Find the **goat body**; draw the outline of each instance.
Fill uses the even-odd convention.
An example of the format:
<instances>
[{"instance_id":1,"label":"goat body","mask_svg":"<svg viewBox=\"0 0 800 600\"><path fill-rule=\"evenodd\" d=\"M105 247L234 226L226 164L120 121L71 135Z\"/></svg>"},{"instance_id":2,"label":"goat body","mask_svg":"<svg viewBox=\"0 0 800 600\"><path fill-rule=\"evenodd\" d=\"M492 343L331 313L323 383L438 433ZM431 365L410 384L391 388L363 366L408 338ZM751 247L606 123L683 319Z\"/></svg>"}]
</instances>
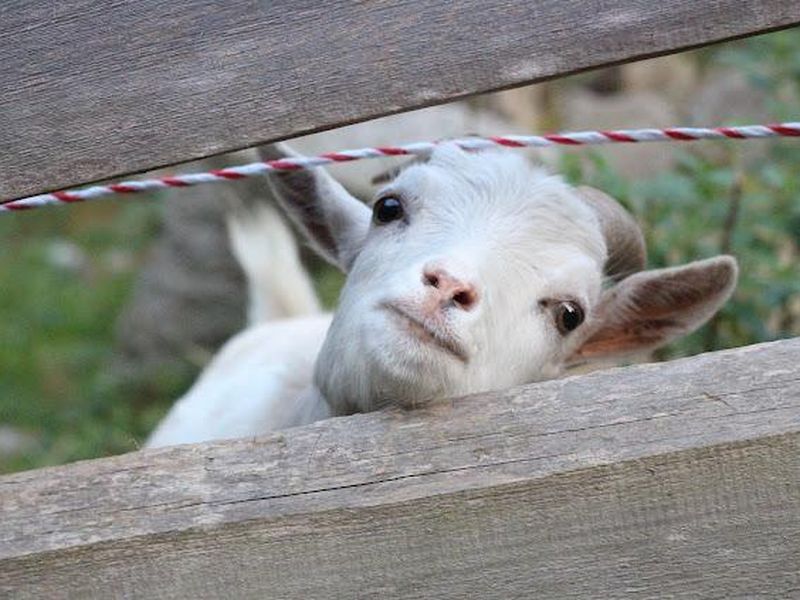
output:
<instances>
[{"instance_id":1,"label":"goat body","mask_svg":"<svg viewBox=\"0 0 800 600\"><path fill-rule=\"evenodd\" d=\"M466 152L451 144L442 144L425 163L410 165L380 190L370 210L323 171L272 174L270 183L282 207L319 253L348 274L336 313L256 325L229 341L185 397L179 401L148 442L150 446L251 435L311 422L325 417L398 405L410 407L433 398L463 395L556 377L570 364L650 350L701 326L732 293L738 269L731 257L718 257L674 268L646 271L643 238L632 218L611 198L594 189L572 187L509 151ZM276 235L283 243L253 255L259 243L234 244L255 290L250 303L257 306L264 273L284 257L297 256L291 237ZM281 145L263 149L265 160L291 154ZM295 267L292 285L308 288Z\"/></svg>"}]
</instances>

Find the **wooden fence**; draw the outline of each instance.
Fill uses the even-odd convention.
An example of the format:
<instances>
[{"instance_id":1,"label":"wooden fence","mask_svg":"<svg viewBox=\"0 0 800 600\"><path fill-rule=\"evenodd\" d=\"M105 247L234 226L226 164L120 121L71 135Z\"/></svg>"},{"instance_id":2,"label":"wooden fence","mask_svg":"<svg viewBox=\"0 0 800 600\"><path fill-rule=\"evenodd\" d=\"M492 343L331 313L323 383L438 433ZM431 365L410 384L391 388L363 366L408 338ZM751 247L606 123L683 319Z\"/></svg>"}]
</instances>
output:
<instances>
[{"instance_id":1,"label":"wooden fence","mask_svg":"<svg viewBox=\"0 0 800 600\"><path fill-rule=\"evenodd\" d=\"M256 2L249 0L142 0L109 4L106 0L5 0L0 3L0 83L0 199L9 199L142 171L361 120L452 100L466 95L530 83L611 64L658 55L800 23L800 6L796 0L671 0L654 5L652 0L526 0L373 0L369 2L302 0Z\"/></svg>"},{"instance_id":2,"label":"wooden fence","mask_svg":"<svg viewBox=\"0 0 800 600\"><path fill-rule=\"evenodd\" d=\"M334 419L256 439L155 450L12 475L1 479L0 595L36 598L134 597L353 598L415 597L420 598L614 598L634 592L648 597L796 597L800 582L800 339L655 364L608 371L436 404L409 412L385 412Z\"/></svg>"},{"instance_id":3,"label":"wooden fence","mask_svg":"<svg viewBox=\"0 0 800 600\"><path fill-rule=\"evenodd\" d=\"M800 342L792 339L661 364L631 367L434 404L411 412L386 412L340 418L256 439L148 451L0 477L0 595L19 598L150 597L312 598L403 597L433 598L792 597L800 592ZM578 0L425 2L374 0L368 3L151 0L132 2L9 0L0 4L0 150L0 198L7 199L131 173L389 113L800 23L800 4L794 0L713 1Z\"/></svg>"}]
</instances>

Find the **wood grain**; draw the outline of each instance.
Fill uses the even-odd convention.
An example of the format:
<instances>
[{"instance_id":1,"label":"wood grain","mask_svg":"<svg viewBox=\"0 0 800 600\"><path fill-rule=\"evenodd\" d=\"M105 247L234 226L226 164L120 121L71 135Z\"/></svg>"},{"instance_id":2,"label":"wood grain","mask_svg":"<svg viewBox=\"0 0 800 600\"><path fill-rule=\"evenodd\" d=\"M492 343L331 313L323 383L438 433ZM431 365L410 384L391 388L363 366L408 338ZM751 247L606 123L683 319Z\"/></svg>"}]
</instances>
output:
<instances>
[{"instance_id":1,"label":"wood grain","mask_svg":"<svg viewBox=\"0 0 800 600\"><path fill-rule=\"evenodd\" d=\"M256 439L155 450L0 477L0 596L19 598L116 597L357 598L378 597L443 598L792 597L800 587L800 338L696 357L670 363L618 369L433 404L413 411L376 413L340 418Z\"/></svg>"},{"instance_id":2,"label":"wood grain","mask_svg":"<svg viewBox=\"0 0 800 600\"><path fill-rule=\"evenodd\" d=\"M607 65L666 53L800 23L800 4L795 0L675 0L655 4L650 0L435 0L423 3L412 0L331 1L177 0L62 0L6 0L0 4L0 83L0 199L4 200L138 172L344 124Z\"/></svg>"}]
</instances>

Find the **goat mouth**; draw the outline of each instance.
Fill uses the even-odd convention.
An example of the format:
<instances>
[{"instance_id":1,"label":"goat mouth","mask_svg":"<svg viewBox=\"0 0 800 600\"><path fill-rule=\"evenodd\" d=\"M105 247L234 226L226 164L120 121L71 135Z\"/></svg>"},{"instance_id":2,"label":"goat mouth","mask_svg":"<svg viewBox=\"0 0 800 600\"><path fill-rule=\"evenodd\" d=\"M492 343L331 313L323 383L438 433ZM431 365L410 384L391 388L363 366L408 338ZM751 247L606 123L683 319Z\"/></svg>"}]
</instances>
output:
<instances>
[{"instance_id":1,"label":"goat mouth","mask_svg":"<svg viewBox=\"0 0 800 600\"><path fill-rule=\"evenodd\" d=\"M390 312L405 330L421 342L436 346L453 356L462 362L467 363L469 358L463 347L453 338L431 327L409 313L395 305L390 303L384 303L382 306Z\"/></svg>"}]
</instances>

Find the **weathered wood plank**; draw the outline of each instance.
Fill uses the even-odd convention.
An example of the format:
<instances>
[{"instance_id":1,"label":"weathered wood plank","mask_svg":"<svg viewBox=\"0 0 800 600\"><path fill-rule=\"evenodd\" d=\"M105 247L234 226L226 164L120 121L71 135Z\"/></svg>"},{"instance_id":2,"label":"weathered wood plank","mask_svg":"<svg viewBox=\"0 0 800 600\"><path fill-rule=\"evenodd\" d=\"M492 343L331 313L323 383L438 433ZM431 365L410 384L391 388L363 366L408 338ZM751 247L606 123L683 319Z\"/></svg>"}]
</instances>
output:
<instances>
[{"instance_id":1,"label":"weathered wood plank","mask_svg":"<svg viewBox=\"0 0 800 600\"><path fill-rule=\"evenodd\" d=\"M434 404L411 412L376 413L336 419L256 439L148 451L0 478L0 596L33 597L346 597L491 598L536 597L791 597L800 587L800 339L699 356L671 363L631 367Z\"/></svg>"},{"instance_id":2,"label":"weathered wood plank","mask_svg":"<svg viewBox=\"0 0 800 600\"><path fill-rule=\"evenodd\" d=\"M439 0L420 3L413 0L374 0L370 2L287 0L272 2L196 0L141 0L134 2L90 0L6 0L0 4L0 82L0 199L8 199L168 165L351 122L451 100L465 95L529 83L614 63L643 58L800 23L800 4L795 0L674 0L655 4L649 0Z\"/></svg>"}]
</instances>

